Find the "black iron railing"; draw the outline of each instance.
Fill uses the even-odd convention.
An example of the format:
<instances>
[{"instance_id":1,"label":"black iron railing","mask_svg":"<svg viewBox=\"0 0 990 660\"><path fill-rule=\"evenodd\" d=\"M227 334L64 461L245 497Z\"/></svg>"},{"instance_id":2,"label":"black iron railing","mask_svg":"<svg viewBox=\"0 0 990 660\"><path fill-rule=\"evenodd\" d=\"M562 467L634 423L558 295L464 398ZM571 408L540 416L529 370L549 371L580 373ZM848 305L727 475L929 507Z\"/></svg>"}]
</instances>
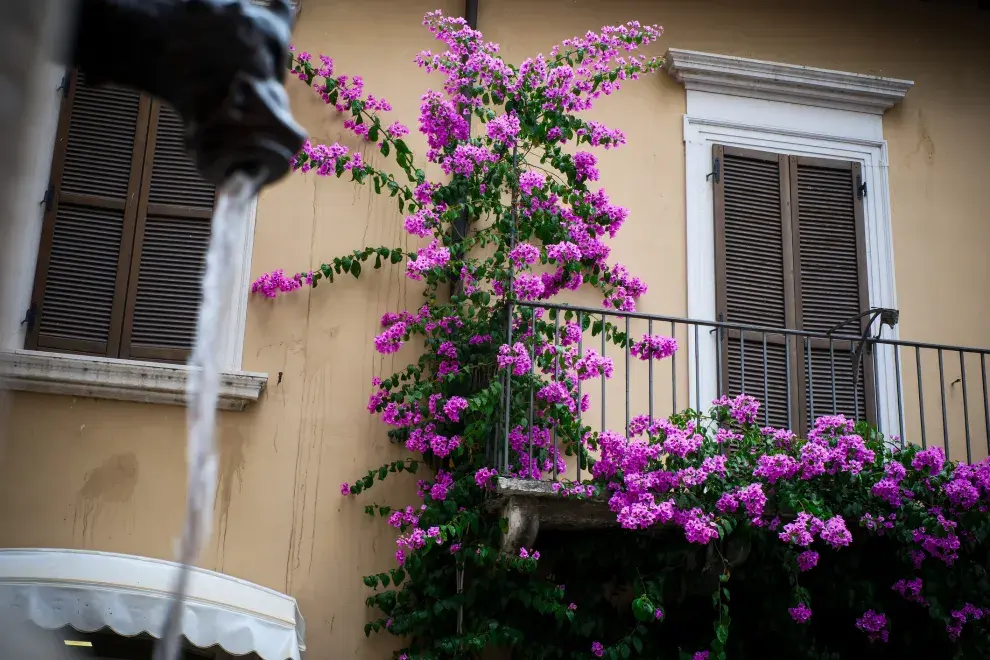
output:
<instances>
[{"instance_id":1,"label":"black iron railing","mask_svg":"<svg viewBox=\"0 0 990 660\"><path fill-rule=\"evenodd\" d=\"M543 303L516 303L517 334L537 331L537 315L554 328L542 339L556 346L564 323L573 322L582 329L576 344L579 357L590 348L613 360L614 378L578 382L578 399L590 394L590 409L582 414L582 422L594 428L627 432L634 415L645 414L652 420L688 408L706 411L715 397L745 392L761 401L761 420L765 425L791 429L803 436L817 417L839 413L858 421L869 421L893 443L941 444L949 458L971 462L981 460L990 453L990 400L986 367L987 349L898 340L881 336L881 326L896 324L896 313L882 309L826 333ZM510 432L522 426L529 435L529 456L533 457L534 408L539 384L534 360L530 378L505 381L502 428L496 430L491 459L502 471L510 468ZM662 334L678 340L679 349L668 359L640 361L631 354L628 341L623 347L611 341L614 331L638 341L642 334ZM553 433L553 450L578 443ZM541 478L559 478L555 464L540 474ZM575 472L574 477L582 479L579 460Z\"/></svg>"}]
</instances>

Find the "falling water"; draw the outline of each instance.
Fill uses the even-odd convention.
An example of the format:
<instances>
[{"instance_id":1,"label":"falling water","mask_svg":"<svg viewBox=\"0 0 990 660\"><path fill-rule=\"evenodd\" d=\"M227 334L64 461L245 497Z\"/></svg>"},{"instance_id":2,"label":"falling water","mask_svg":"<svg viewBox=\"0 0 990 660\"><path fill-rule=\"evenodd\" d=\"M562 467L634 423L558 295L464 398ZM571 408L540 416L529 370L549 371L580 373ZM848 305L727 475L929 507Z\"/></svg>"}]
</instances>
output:
<instances>
[{"instance_id":1,"label":"falling water","mask_svg":"<svg viewBox=\"0 0 990 660\"><path fill-rule=\"evenodd\" d=\"M184 600L187 592L190 570L211 532L217 474L217 458L214 439L216 410L219 393L222 324L230 296L227 285L234 247L235 229L246 225L252 199L264 177L237 171L220 186L213 218L195 343L190 360L187 387L187 509L179 555L181 567L159 644L156 649L155 660L176 660L180 649L179 634Z\"/></svg>"}]
</instances>

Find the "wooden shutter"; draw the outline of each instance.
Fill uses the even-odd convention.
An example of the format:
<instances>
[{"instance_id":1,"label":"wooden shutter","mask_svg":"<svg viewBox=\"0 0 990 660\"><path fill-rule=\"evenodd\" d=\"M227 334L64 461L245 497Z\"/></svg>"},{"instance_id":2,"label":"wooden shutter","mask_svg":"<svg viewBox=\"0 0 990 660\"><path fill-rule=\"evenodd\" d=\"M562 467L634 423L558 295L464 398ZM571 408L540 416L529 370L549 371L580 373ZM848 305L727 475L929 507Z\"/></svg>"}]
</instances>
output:
<instances>
[{"instance_id":1,"label":"wooden shutter","mask_svg":"<svg viewBox=\"0 0 990 660\"><path fill-rule=\"evenodd\" d=\"M210 221L215 198L215 187L200 176L184 146L182 122L177 113L167 105L156 101L151 113L151 125L141 197L138 210L131 279L127 296L127 311L124 323L121 357L184 361L192 348L201 296L200 288L210 234Z\"/></svg>"},{"instance_id":2,"label":"wooden shutter","mask_svg":"<svg viewBox=\"0 0 990 660\"><path fill-rule=\"evenodd\" d=\"M720 162L720 175L715 184L716 283L718 319L729 322L778 328L794 327L793 271L790 226L790 191L786 156L715 145L713 156ZM789 365L784 335L729 331L720 338L721 392L733 396L743 391L761 400L765 413L760 419L778 427L788 427L796 411L796 401L787 385L795 383L794 342L790 344L791 358Z\"/></svg>"},{"instance_id":3,"label":"wooden shutter","mask_svg":"<svg viewBox=\"0 0 990 660\"><path fill-rule=\"evenodd\" d=\"M862 179L861 164L850 162L790 156L789 161L795 268L796 274L797 328L823 333L869 309L864 223L862 201L857 189ZM832 342L814 340L810 348L810 369L807 343L803 345L801 376L801 417L806 423L815 417L836 412L875 423L875 396L871 355L864 354L855 372L853 351L857 344L851 340L861 336L863 323L857 322L840 329L835 336L847 338ZM808 390L809 370L812 389Z\"/></svg>"},{"instance_id":4,"label":"wooden shutter","mask_svg":"<svg viewBox=\"0 0 990 660\"><path fill-rule=\"evenodd\" d=\"M36 317L27 340L28 348L68 351L109 356L117 356L140 181L150 103L130 89L89 86L81 74L76 74L61 113L32 304Z\"/></svg>"}]
</instances>

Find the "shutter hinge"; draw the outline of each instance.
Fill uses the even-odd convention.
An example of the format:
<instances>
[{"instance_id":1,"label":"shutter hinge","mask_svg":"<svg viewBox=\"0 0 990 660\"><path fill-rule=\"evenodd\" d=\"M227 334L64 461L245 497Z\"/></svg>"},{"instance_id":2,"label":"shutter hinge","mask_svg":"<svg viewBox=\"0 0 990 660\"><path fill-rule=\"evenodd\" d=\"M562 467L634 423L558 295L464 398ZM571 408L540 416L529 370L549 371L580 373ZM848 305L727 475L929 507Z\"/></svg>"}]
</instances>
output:
<instances>
[{"instance_id":1,"label":"shutter hinge","mask_svg":"<svg viewBox=\"0 0 990 660\"><path fill-rule=\"evenodd\" d=\"M42 200L45 205L46 212L51 211L54 200L55 192L54 185L50 184L48 188L46 189L43 200Z\"/></svg>"},{"instance_id":2,"label":"shutter hinge","mask_svg":"<svg viewBox=\"0 0 990 660\"><path fill-rule=\"evenodd\" d=\"M862 176L857 175L856 181L856 185L857 199L863 200L862 199L867 196L868 191L867 187L867 183L863 181Z\"/></svg>"},{"instance_id":3,"label":"shutter hinge","mask_svg":"<svg viewBox=\"0 0 990 660\"><path fill-rule=\"evenodd\" d=\"M721 166L720 159L716 157L713 163L713 171L706 175L706 181L713 177L716 184L720 182L720 172Z\"/></svg>"},{"instance_id":4,"label":"shutter hinge","mask_svg":"<svg viewBox=\"0 0 990 660\"><path fill-rule=\"evenodd\" d=\"M62 91L63 98L67 98L69 95L71 84L71 73L67 72L63 77L59 86L56 91Z\"/></svg>"},{"instance_id":5,"label":"shutter hinge","mask_svg":"<svg viewBox=\"0 0 990 660\"><path fill-rule=\"evenodd\" d=\"M26 312L25 316L20 325L26 325L28 331L33 330L35 324L37 313L36 305L33 302Z\"/></svg>"}]
</instances>

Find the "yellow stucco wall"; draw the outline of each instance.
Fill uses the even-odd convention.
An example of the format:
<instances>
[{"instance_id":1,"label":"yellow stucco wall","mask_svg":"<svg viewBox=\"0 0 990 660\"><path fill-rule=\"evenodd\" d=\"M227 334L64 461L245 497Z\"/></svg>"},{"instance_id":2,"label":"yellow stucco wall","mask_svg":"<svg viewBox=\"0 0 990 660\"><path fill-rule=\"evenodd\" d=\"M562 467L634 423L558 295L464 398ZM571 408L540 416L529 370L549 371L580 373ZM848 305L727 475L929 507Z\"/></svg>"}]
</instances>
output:
<instances>
[{"instance_id":1,"label":"yellow stucco wall","mask_svg":"<svg viewBox=\"0 0 990 660\"><path fill-rule=\"evenodd\" d=\"M631 19L664 24L667 33L654 52L676 47L910 79L917 83L903 103L886 113L898 301L902 314L902 338L990 346L987 249L990 229L985 210L990 136L990 14L911 0L813 2L772 0L481 0L479 27L514 62L588 29ZM296 596L307 622L310 658L384 658L388 640L367 641L362 632L365 590L358 576L391 567L394 547L388 528L366 518L360 508L372 498L343 501L338 484L399 455L365 410L370 379L407 362L411 351L382 358L370 346L381 313L419 306L419 288L394 270L382 269L356 281L348 280L274 301L253 300L249 308L243 368L271 374L264 400L246 412L221 414L221 474L217 502L217 531L201 564ZM13 393L6 443L0 454L0 545L88 548L168 558L181 523L184 475L184 411L180 408ZM663 74L626 86L622 93L601 103L593 116L628 132L628 146L600 154L602 182L616 202L630 207L631 217L613 244L613 255L652 284L642 310L682 316L686 311L683 144L684 90ZM428 9L461 10L460 0L361 1L305 0L295 39L300 48L333 54L339 71L364 75L368 91L385 96L395 105L394 116L414 125L422 91L442 83L419 72L410 62L417 51L435 46L418 22ZM367 244L413 246L392 203L347 183L296 175L261 195L252 273L283 267L292 272ZM339 121L303 84L289 84L294 111L316 140L331 141L343 135ZM414 477L375 493L378 502L404 503L413 497ZM414 131L409 143L421 154L423 142Z\"/></svg>"}]
</instances>

